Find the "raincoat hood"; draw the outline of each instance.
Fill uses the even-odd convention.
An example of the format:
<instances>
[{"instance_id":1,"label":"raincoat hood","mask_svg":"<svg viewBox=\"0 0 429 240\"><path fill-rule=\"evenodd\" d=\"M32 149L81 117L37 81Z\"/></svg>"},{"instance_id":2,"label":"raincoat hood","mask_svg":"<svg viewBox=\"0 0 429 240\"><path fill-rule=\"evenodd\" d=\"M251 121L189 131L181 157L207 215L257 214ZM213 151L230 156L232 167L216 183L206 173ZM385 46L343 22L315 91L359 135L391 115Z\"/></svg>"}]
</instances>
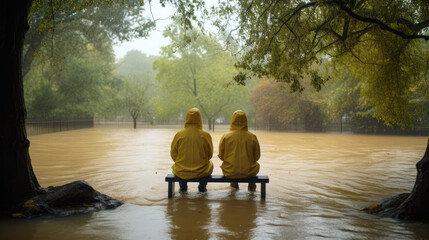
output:
<instances>
[{"instance_id":1,"label":"raincoat hood","mask_svg":"<svg viewBox=\"0 0 429 240\"><path fill-rule=\"evenodd\" d=\"M246 115L242 110L238 110L234 112L231 119L230 131L237 130L242 130L246 131L248 130L247 119Z\"/></svg>"},{"instance_id":2,"label":"raincoat hood","mask_svg":"<svg viewBox=\"0 0 429 240\"><path fill-rule=\"evenodd\" d=\"M202 129L202 119L201 114L198 108L193 108L189 110L188 111L185 120L184 128L192 127L200 129Z\"/></svg>"}]
</instances>

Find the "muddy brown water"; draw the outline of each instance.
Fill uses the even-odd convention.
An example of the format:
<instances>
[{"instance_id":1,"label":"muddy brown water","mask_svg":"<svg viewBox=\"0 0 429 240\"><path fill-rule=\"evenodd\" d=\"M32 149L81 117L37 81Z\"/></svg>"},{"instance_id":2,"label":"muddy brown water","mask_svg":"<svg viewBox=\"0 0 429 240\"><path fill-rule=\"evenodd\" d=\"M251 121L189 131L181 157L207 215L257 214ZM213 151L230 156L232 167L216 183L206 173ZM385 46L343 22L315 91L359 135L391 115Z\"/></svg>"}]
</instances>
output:
<instances>
[{"instance_id":1,"label":"muddy brown water","mask_svg":"<svg viewBox=\"0 0 429 240\"><path fill-rule=\"evenodd\" d=\"M208 183L208 193L198 193L197 183L189 183L189 194L176 193L174 199L167 199L167 183L163 180L171 170L172 161L169 155L170 143L177 129L120 129L95 128L32 136L30 151L35 172L42 186L61 185L72 181L84 179L96 189L113 197L123 200L125 204L117 209L64 218L21 220L1 220L0 225L0 239L429 239L429 223L405 222L370 215L359 210L383 198L411 191L416 176L415 163L423 157L428 137L379 136L342 134L286 133L256 131L262 150L260 174L270 176L266 201L260 201L259 184L255 193L248 192L246 184L241 184L240 191L233 190L224 183ZM214 174L221 174L220 161L217 156L219 140L223 131L219 129L211 133L216 154L212 159L215 166Z\"/></svg>"}]
</instances>

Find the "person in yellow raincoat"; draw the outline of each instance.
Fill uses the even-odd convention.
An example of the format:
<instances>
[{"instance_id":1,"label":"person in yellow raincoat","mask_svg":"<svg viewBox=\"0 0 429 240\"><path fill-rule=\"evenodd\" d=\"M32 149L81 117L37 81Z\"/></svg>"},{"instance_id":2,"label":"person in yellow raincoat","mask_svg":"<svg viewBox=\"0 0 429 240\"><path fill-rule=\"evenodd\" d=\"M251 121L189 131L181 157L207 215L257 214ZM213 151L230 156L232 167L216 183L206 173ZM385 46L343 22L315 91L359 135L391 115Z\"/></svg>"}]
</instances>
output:
<instances>
[{"instance_id":1,"label":"person in yellow raincoat","mask_svg":"<svg viewBox=\"0 0 429 240\"><path fill-rule=\"evenodd\" d=\"M196 108L188 110L185 120L184 129L176 133L172 142L170 154L174 162L172 169L173 173L178 177L182 179L179 183L181 192L187 192L187 184L186 180L205 177L211 175L213 168L213 164L210 160L213 154L213 146L210 134L202 130L202 119L200 111ZM206 188L207 182L200 182L198 188L200 192L206 192Z\"/></svg>"},{"instance_id":2,"label":"person in yellow raincoat","mask_svg":"<svg viewBox=\"0 0 429 240\"><path fill-rule=\"evenodd\" d=\"M260 168L258 161L260 157L260 146L256 135L248 131L247 118L244 112L240 110L236 110L232 115L230 127L230 131L222 136L219 145L219 157L223 162L221 166L224 176L231 178L247 178L256 176ZM249 183L248 190L252 191L256 190L256 183ZM231 183L231 187L238 188L238 183Z\"/></svg>"}]
</instances>

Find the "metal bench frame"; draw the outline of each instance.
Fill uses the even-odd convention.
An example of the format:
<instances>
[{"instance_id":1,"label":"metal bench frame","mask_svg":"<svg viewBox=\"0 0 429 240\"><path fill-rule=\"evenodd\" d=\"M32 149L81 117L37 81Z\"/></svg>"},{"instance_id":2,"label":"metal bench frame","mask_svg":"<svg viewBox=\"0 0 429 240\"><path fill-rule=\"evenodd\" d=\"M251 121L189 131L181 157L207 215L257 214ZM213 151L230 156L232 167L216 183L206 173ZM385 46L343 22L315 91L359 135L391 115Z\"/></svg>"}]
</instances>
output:
<instances>
[{"instance_id":1,"label":"metal bench frame","mask_svg":"<svg viewBox=\"0 0 429 240\"><path fill-rule=\"evenodd\" d=\"M186 180L188 182L227 182L232 183L230 182L245 183L260 183L261 185L261 199L265 199L266 197L266 183L269 183L269 179L268 176L257 176L249 178L235 179L231 179L226 177L222 175L212 175L202 178L198 178ZM181 179L173 174L168 174L165 179L166 182L168 182L168 198L173 198L175 190L175 182L177 182Z\"/></svg>"}]
</instances>

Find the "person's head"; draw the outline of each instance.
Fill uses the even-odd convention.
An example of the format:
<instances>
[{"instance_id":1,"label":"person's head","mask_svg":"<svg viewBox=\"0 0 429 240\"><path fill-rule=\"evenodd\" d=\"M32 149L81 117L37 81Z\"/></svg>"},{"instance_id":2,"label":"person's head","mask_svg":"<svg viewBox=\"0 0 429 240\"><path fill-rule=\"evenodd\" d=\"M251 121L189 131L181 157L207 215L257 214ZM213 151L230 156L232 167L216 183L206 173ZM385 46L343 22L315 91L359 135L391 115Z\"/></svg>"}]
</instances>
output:
<instances>
[{"instance_id":1,"label":"person's head","mask_svg":"<svg viewBox=\"0 0 429 240\"><path fill-rule=\"evenodd\" d=\"M198 108L192 108L187 111L184 127L193 127L197 128L202 129L202 119L201 114Z\"/></svg>"},{"instance_id":2,"label":"person's head","mask_svg":"<svg viewBox=\"0 0 429 240\"><path fill-rule=\"evenodd\" d=\"M242 110L238 110L233 113L231 120L230 130L248 130L247 122L247 118L245 113Z\"/></svg>"}]
</instances>

